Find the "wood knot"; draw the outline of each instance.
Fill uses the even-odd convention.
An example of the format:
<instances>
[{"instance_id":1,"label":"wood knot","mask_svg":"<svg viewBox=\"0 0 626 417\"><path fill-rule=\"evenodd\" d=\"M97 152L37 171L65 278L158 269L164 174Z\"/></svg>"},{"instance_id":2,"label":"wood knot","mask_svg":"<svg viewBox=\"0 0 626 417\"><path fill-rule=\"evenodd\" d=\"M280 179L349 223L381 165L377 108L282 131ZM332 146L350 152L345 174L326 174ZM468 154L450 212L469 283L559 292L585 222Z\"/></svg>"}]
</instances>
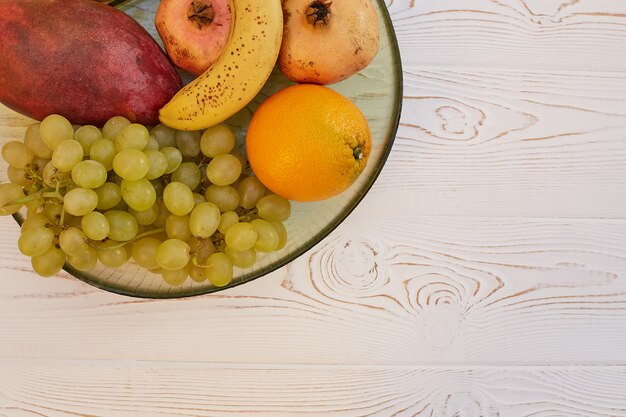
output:
<instances>
[{"instance_id":1,"label":"wood knot","mask_svg":"<svg viewBox=\"0 0 626 417\"><path fill-rule=\"evenodd\" d=\"M480 390L469 383L450 386L450 389L454 391L445 395L441 409L443 417L499 417L500 413L492 406L487 398Z\"/></svg>"},{"instance_id":2,"label":"wood knot","mask_svg":"<svg viewBox=\"0 0 626 417\"><path fill-rule=\"evenodd\" d=\"M560 24L563 22L563 11L580 2L580 0L566 0L556 1L534 0L521 0L526 12L530 15L530 20L534 23L538 25L546 26Z\"/></svg>"},{"instance_id":3,"label":"wood knot","mask_svg":"<svg viewBox=\"0 0 626 417\"><path fill-rule=\"evenodd\" d=\"M388 281L388 277L385 260L382 256L377 244L369 240L352 239L336 239L320 249L317 253L313 254L310 261L313 270L311 276L317 281L316 285L321 291L338 294L352 298L378 294Z\"/></svg>"}]
</instances>

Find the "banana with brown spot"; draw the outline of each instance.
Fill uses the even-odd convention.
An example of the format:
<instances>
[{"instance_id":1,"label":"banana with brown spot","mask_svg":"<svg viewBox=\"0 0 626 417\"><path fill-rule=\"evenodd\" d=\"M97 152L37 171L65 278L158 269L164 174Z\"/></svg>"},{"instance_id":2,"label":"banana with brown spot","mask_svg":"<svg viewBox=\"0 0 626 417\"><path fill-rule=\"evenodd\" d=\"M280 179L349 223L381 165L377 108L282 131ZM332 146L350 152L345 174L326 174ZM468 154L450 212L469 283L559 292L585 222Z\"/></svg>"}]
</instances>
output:
<instances>
[{"instance_id":1,"label":"banana with brown spot","mask_svg":"<svg viewBox=\"0 0 626 417\"><path fill-rule=\"evenodd\" d=\"M282 41L283 29L283 20L281 0L235 0L230 4L234 14L234 24L229 41L219 59L206 71L179 91L159 112L159 118L164 125L180 130L200 130L222 122L246 106L259 92L269 77L276 63Z\"/></svg>"}]
</instances>

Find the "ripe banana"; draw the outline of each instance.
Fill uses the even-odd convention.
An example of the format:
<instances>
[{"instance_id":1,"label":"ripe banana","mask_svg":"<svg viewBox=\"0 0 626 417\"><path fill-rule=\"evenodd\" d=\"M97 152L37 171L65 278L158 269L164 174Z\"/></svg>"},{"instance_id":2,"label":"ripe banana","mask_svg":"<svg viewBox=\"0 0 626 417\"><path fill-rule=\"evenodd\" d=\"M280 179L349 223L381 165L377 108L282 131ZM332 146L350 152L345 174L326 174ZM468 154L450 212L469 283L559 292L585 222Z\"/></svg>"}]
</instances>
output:
<instances>
[{"instance_id":1,"label":"ripe banana","mask_svg":"<svg viewBox=\"0 0 626 417\"><path fill-rule=\"evenodd\" d=\"M230 39L222 54L212 66L197 78L180 90L159 112L159 118L164 125L180 130L200 130L222 122L246 106L259 92L269 77L276 63L282 41L283 27L283 18L281 0L233 0L231 6L234 16Z\"/></svg>"}]
</instances>

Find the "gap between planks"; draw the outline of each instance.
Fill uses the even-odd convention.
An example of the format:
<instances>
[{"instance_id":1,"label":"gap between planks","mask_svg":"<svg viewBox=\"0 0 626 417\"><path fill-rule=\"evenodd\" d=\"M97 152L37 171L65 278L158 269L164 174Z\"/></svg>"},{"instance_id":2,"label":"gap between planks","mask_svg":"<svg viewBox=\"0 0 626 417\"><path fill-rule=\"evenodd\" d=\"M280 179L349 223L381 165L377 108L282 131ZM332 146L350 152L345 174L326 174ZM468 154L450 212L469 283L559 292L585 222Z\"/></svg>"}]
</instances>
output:
<instances>
[{"instance_id":1,"label":"gap between planks","mask_svg":"<svg viewBox=\"0 0 626 417\"><path fill-rule=\"evenodd\" d=\"M51 358L8 356L0 356L0 369L4 362L17 361L27 361L32 364L57 363L79 364L84 363L111 364L122 364L134 367L166 367L174 364L177 368L202 369L232 369L255 370L288 370L292 369L315 370L382 370L386 369L427 370L456 370L460 371L481 370L522 371L564 371L587 370L622 370L626 371L626 362L613 364L601 363L595 363L564 365L538 364L527 365L523 364L500 364L470 363L464 364L456 362L431 364L425 363L414 363L408 364L396 363L392 364L342 363L326 363L322 364L302 363L273 363L247 362L243 363L175 360L126 360L98 359Z\"/></svg>"}]
</instances>

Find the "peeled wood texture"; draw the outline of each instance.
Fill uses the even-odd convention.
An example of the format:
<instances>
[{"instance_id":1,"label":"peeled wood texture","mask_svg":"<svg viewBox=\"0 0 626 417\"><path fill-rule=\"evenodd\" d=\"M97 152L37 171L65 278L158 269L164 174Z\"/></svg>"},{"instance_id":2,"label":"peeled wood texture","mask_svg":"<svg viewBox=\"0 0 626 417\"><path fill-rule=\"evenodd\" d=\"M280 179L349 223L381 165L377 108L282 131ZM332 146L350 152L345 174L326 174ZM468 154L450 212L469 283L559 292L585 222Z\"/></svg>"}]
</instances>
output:
<instances>
[{"instance_id":1,"label":"peeled wood texture","mask_svg":"<svg viewBox=\"0 0 626 417\"><path fill-rule=\"evenodd\" d=\"M382 208L417 215L580 217L622 218L626 210L626 200L615 195L626 183L626 76L619 74L590 74L564 71L548 72L510 70L492 71L456 69L426 69L411 65L405 67L403 114L397 138L384 174L375 185L373 196L380 201L402 201L398 205Z\"/></svg>"},{"instance_id":2,"label":"peeled wood texture","mask_svg":"<svg viewBox=\"0 0 626 417\"><path fill-rule=\"evenodd\" d=\"M606 0L387 0L402 50L405 83L402 121L393 151L376 185L350 217L328 238L288 266L249 284L214 295L178 300L137 300L102 292L63 274L51 279L37 278L15 247L18 227L7 217L0 221L0 417L67 416L109 417L258 415L263 416L514 416L626 416L626 140L626 2ZM20 137L24 129L8 111L0 111L1 123L9 125L1 140Z\"/></svg>"},{"instance_id":3,"label":"peeled wood texture","mask_svg":"<svg viewBox=\"0 0 626 417\"><path fill-rule=\"evenodd\" d=\"M626 50L626 8L623 2L611 0L449 0L441 1L419 0L386 0L397 33L404 63L421 67L474 67L478 68L607 71L626 71L626 56L620 52Z\"/></svg>"},{"instance_id":4,"label":"peeled wood texture","mask_svg":"<svg viewBox=\"0 0 626 417\"><path fill-rule=\"evenodd\" d=\"M626 222L620 220L496 219L443 218L395 219L357 212L326 240L287 267L254 282L216 295L167 301L136 300L105 293L69 279L45 280L19 270L28 268L27 261L6 245L3 262L11 273L0 277L0 356L149 360L192 360L240 363L398 364L576 364L623 363L626 331Z\"/></svg>"},{"instance_id":5,"label":"peeled wood texture","mask_svg":"<svg viewBox=\"0 0 626 417\"><path fill-rule=\"evenodd\" d=\"M626 389L626 368L620 367L595 369L559 368L448 368L381 367L377 368L285 366L252 365L247 366L165 362L156 363L60 360L33 361L6 359L0 362L5 371L0 384L0 416L29 417L54 415L59 417L80 416L98 417L111 416L143 417L154 416L208 416L259 415L268 417L302 415L305 408L308 416L350 417L367 416L401 417L416 416L477 416L486 417L509 416L626 416L623 394Z\"/></svg>"}]
</instances>

